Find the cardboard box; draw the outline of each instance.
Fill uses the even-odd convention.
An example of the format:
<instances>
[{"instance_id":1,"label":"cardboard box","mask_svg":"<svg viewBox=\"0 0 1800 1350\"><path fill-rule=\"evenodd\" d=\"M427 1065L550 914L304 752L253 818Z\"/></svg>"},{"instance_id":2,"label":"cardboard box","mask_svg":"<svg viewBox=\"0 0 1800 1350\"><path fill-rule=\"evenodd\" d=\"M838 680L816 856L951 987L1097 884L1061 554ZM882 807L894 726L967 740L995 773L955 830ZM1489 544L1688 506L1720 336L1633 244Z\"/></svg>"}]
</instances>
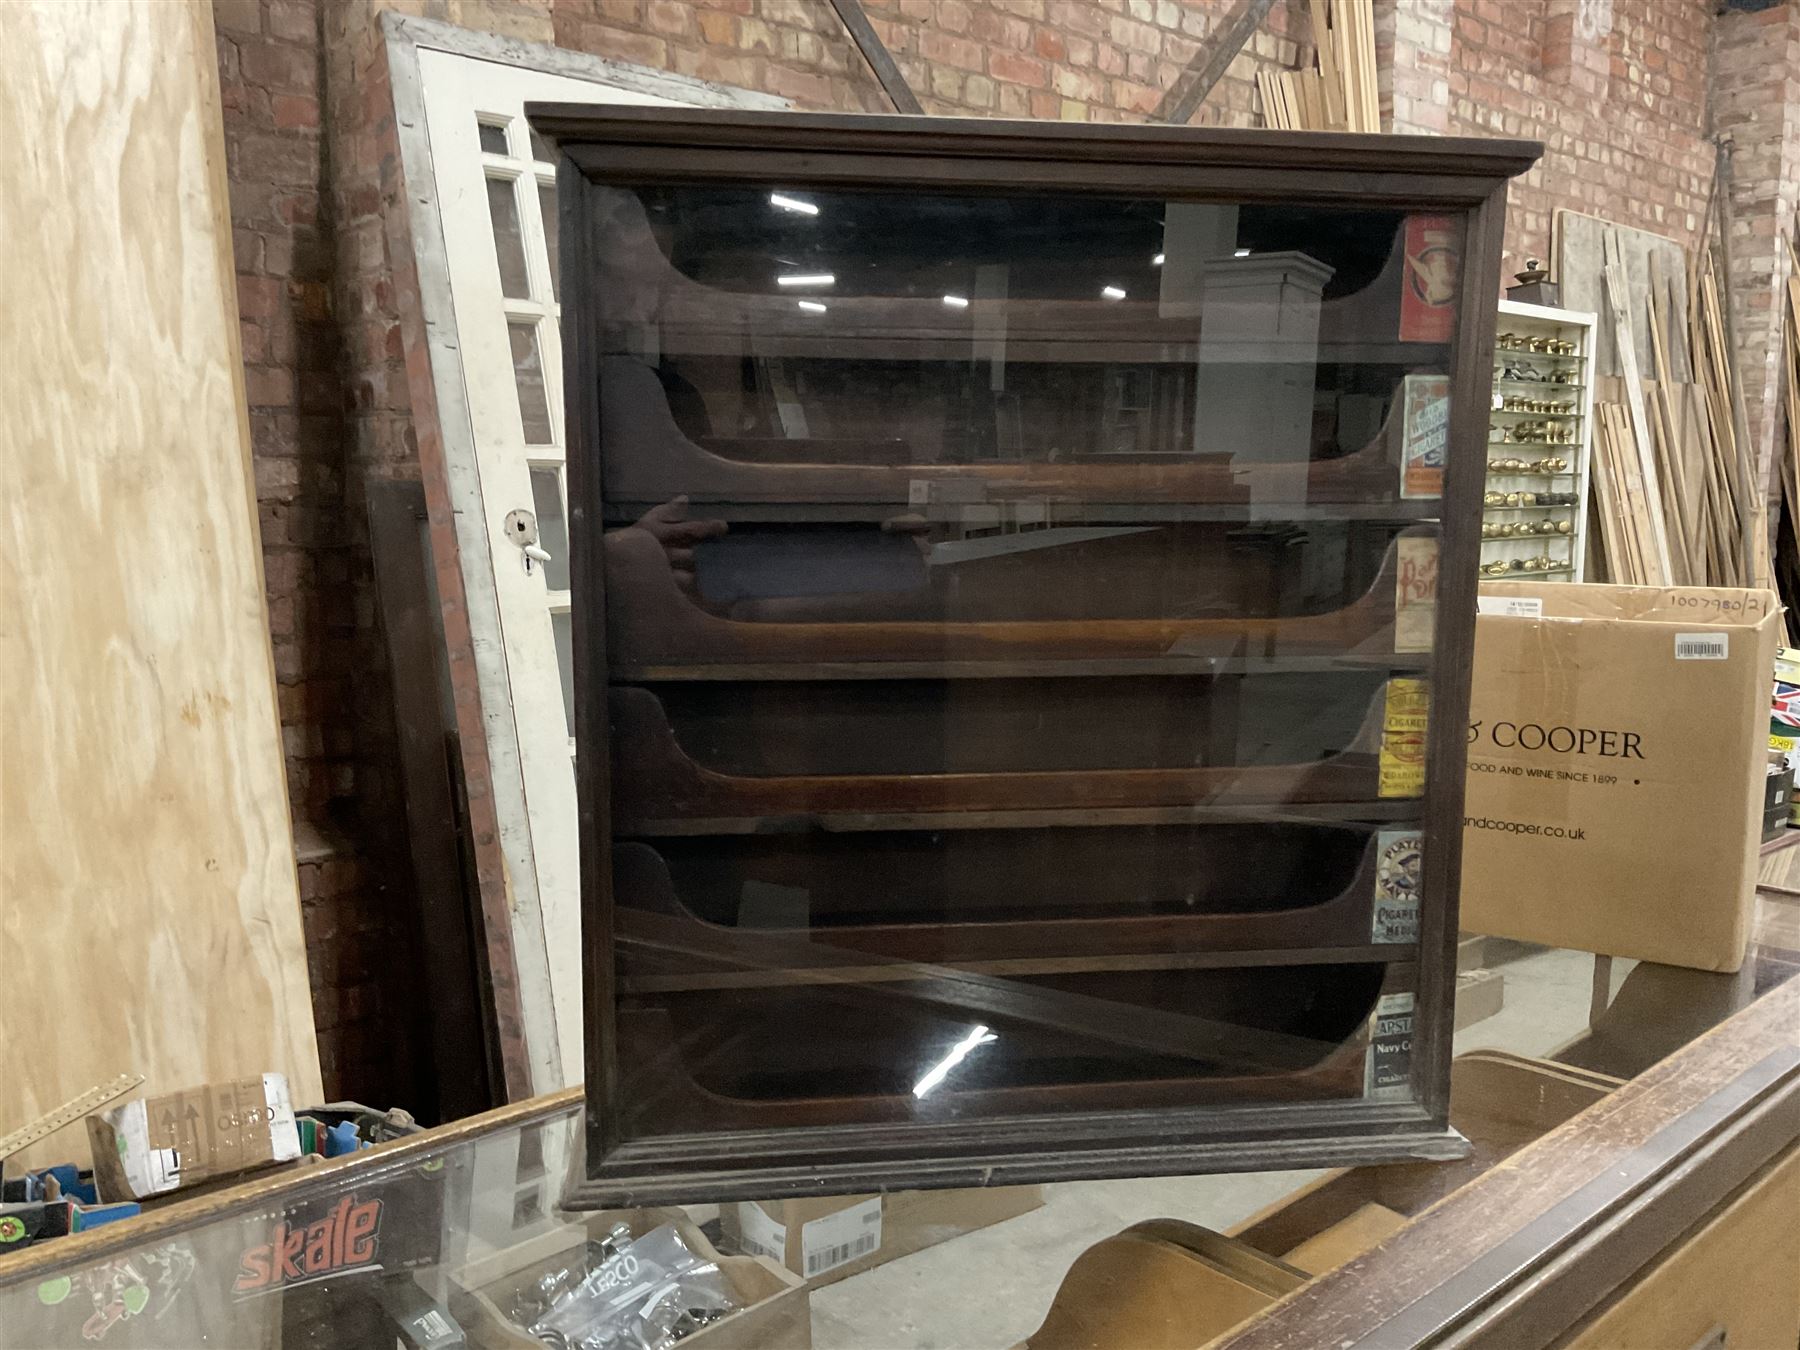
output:
<instances>
[{"instance_id":1,"label":"cardboard box","mask_svg":"<svg viewBox=\"0 0 1800 1350\"><path fill-rule=\"evenodd\" d=\"M1039 1208L1044 1203L1041 1186L1011 1186L957 1190L942 1190L729 1204L721 1207L720 1222L728 1243L740 1250L770 1257L816 1286L831 1283L874 1266Z\"/></svg>"},{"instance_id":2,"label":"cardboard box","mask_svg":"<svg viewBox=\"0 0 1800 1350\"><path fill-rule=\"evenodd\" d=\"M1743 962L1750 932L1764 791L1768 708L1780 606L1772 591L1499 582L1483 584L1476 630L1465 820L1461 927L1480 933L1709 970L1735 971Z\"/></svg>"},{"instance_id":3,"label":"cardboard box","mask_svg":"<svg viewBox=\"0 0 1800 1350\"><path fill-rule=\"evenodd\" d=\"M585 1220L530 1239L513 1251L496 1253L456 1272L451 1281L450 1309L467 1333L467 1344L474 1350L543 1350L543 1345L511 1322L502 1310L512 1306L520 1290L535 1284L544 1273L584 1252L589 1239L602 1237L622 1221L639 1237L666 1223L674 1223L690 1251L717 1264L741 1305L739 1310L681 1340L684 1350L806 1350L811 1346L810 1304L804 1282L780 1265L760 1256L721 1256L686 1216L678 1211L638 1210L591 1214Z\"/></svg>"},{"instance_id":4,"label":"cardboard box","mask_svg":"<svg viewBox=\"0 0 1800 1350\"><path fill-rule=\"evenodd\" d=\"M86 1117L99 1196L106 1201L141 1200L181 1188L298 1158L302 1151L285 1076L265 1073L262 1077L200 1087L133 1101Z\"/></svg>"}]
</instances>

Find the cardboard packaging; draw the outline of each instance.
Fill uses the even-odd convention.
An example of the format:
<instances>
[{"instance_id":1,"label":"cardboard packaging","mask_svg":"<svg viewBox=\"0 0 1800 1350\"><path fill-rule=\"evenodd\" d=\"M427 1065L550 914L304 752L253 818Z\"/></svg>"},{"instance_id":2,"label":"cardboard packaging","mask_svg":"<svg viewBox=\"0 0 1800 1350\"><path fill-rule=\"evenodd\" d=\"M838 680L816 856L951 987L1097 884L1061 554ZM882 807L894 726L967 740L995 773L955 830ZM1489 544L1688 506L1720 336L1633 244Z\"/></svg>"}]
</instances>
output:
<instances>
[{"instance_id":1,"label":"cardboard packaging","mask_svg":"<svg viewBox=\"0 0 1800 1350\"><path fill-rule=\"evenodd\" d=\"M139 1098L87 1117L96 1184L103 1201L137 1200L300 1157L299 1136L285 1075L265 1074L260 1077L184 1090L150 1098Z\"/></svg>"},{"instance_id":2,"label":"cardboard packaging","mask_svg":"<svg viewBox=\"0 0 1800 1350\"><path fill-rule=\"evenodd\" d=\"M1773 592L1752 589L1652 588L1522 582L1483 583L1476 628L1464 841L1461 927L1468 931L1708 970L1735 971L1743 962L1750 932L1763 801L1768 709L1780 606Z\"/></svg>"},{"instance_id":3,"label":"cardboard packaging","mask_svg":"<svg viewBox=\"0 0 1800 1350\"><path fill-rule=\"evenodd\" d=\"M680 1340L684 1350L807 1350L812 1343L809 1296L804 1281L766 1257L720 1255L691 1221L679 1211L633 1210L590 1214L580 1224L566 1226L455 1272L450 1281L450 1309L467 1334L467 1343L478 1350L543 1350L543 1344L512 1323L502 1310L513 1306L521 1290L537 1285L545 1274L583 1256L588 1242L601 1238L616 1224L624 1222L638 1238L664 1224L673 1223L691 1252L718 1265L741 1308Z\"/></svg>"},{"instance_id":4,"label":"cardboard packaging","mask_svg":"<svg viewBox=\"0 0 1800 1350\"><path fill-rule=\"evenodd\" d=\"M1030 1185L743 1203L721 1206L720 1222L728 1243L743 1251L769 1257L817 1287L1038 1208L1043 1204L1042 1187Z\"/></svg>"}]
</instances>

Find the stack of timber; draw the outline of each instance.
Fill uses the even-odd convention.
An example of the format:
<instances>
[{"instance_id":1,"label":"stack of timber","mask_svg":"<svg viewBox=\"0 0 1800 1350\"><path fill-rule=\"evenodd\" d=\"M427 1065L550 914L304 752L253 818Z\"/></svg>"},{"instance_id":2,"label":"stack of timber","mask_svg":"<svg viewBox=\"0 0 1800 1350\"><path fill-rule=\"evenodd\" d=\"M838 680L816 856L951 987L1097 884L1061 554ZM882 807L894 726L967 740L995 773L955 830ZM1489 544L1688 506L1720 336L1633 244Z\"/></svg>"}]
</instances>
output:
<instances>
[{"instance_id":1,"label":"stack of timber","mask_svg":"<svg viewBox=\"0 0 1800 1350\"><path fill-rule=\"evenodd\" d=\"M1314 69L1257 74L1265 124L1271 128L1367 132L1381 131L1374 32L1373 0L1309 0L1316 50Z\"/></svg>"},{"instance_id":2,"label":"stack of timber","mask_svg":"<svg viewBox=\"0 0 1800 1350\"><path fill-rule=\"evenodd\" d=\"M1559 275L1566 305L1597 310L1603 335L1593 364L1592 517L1598 524L1598 556L1590 560L1589 577L1627 585L1770 585L1773 567L1765 504L1736 413L1742 396L1723 313L1721 263L1710 240L1691 256L1670 240L1565 211L1557 217Z\"/></svg>"}]
</instances>

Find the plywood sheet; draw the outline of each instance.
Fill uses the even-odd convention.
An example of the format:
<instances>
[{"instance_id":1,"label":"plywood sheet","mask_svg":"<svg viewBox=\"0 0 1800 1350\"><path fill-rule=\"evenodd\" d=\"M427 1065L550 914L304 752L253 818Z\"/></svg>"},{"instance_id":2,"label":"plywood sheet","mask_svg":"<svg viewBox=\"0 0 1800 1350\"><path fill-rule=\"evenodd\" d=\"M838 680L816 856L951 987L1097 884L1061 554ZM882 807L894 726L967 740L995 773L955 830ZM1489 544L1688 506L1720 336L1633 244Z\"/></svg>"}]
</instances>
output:
<instances>
[{"instance_id":1,"label":"plywood sheet","mask_svg":"<svg viewBox=\"0 0 1800 1350\"><path fill-rule=\"evenodd\" d=\"M1603 284L1605 235L1610 231L1618 237L1628 293L1626 305L1640 371L1655 369L1648 333L1648 313L1653 283L1658 276L1686 277L1686 250L1670 238L1574 211L1558 210L1554 218L1553 262L1562 307L1604 316L1609 312ZM1595 329L1595 371L1602 376L1616 376L1624 374L1611 326L1603 320ZM1681 304L1677 322L1670 325L1686 328L1685 304Z\"/></svg>"},{"instance_id":2,"label":"plywood sheet","mask_svg":"<svg viewBox=\"0 0 1800 1350\"><path fill-rule=\"evenodd\" d=\"M296 1101L316 1099L320 1086L280 743L248 446L212 22L209 5L47 1L0 5L0 140L10 151L0 215L7 260L0 277L0 747L0 948L7 962L0 1022L0 1129L23 1120L124 1069L147 1074L147 1092L274 1070L288 1073ZM48 1140L39 1155L76 1156L86 1146L78 1129Z\"/></svg>"}]
</instances>

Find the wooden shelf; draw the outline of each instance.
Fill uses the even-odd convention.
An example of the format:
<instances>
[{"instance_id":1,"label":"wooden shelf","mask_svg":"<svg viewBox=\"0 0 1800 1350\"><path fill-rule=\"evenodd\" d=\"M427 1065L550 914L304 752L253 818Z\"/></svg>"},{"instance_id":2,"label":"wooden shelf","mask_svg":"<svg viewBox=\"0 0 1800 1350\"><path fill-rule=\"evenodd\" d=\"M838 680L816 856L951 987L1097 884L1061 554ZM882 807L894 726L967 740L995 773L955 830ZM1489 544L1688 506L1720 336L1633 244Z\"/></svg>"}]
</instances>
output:
<instances>
[{"instance_id":1,"label":"wooden shelf","mask_svg":"<svg viewBox=\"0 0 1800 1350\"><path fill-rule=\"evenodd\" d=\"M780 665L803 668L912 664L944 678L977 662L1014 674L1050 663L1159 662L1273 661L1359 658L1385 664L1395 651L1396 586L1402 551L1437 538L1434 530L1420 525L1393 540L1378 574L1362 597L1346 607L1318 615L1267 618L1147 619L1090 618L956 621L880 617L883 605L900 611L920 605L928 595L885 597L873 602L822 597L780 606L793 620L726 618L698 606L677 584L661 545L645 530L623 529L604 536L609 657L614 681L644 681L673 667L754 670ZM1029 577L1026 589L1046 585L1042 578Z\"/></svg>"},{"instance_id":2,"label":"wooden shelf","mask_svg":"<svg viewBox=\"0 0 1800 1350\"><path fill-rule=\"evenodd\" d=\"M1258 459L1238 453L1254 447L1232 447L1227 453L1199 456L1175 455L1097 462L1097 457L1051 462L910 463L900 442L804 443L807 462L758 458L799 452L800 447L778 438L754 441L713 438L702 448L678 429L654 370L631 357L607 357L600 364L600 410L606 498L628 503L659 503L686 495L701 515L710 503L884 503L913 507L939 500L938 492L953 492L957 502L988 504L1035 500L1254 505L1266 511L1281 502L1309 505L1398 501L1398 473L1390 449L1398 407L1389 412L1389 421L1362 448L1332 459ZM840 462L856 446L880 457L873 463Z\"/></svg>"},{"instance_id":3,"label":"wooden shelf","mask_svg":"<svg viewBox=\"0 0 1800 1350\"><path fill-rule=\"evenodd\" d=\"M1281 908L1255 907L1262 902L1218 900L1222 908L1193 912L1135 912L1126 904L1117 913L1048 917L1026 905L1014 916L967 919L908 917L909 911L873 903L852 922L835 922L825 913L809 928L723 925L699 918L679 897L668 861L656 847L635 841L614 846L614 886L631 901L619 911L620 933L676 944L663 955L702 950L716 956L743 938L745 952L773 953L757 943L778 939L791 947L780 968L792 969L794 952L805 955L804 965L859 970L875 962L885 973L870 978L906 978L897 972L916 961L984 969L992 975L1048 973L1070 969L1117 970L1375 960L1412 959L1412 944L1371 942L1381 842L1379 833L1370 829L1359 861L1334 893Z\"/></svg>"},{"instance_id":4,"label":"wooden shelf","mask_svg":"<svg viewBox=\"0 0 1800 1350\"><path fill-rule=\"evenodd\" d=\"M813 681L915 679L960 679L1075 678L1176 675L1209 676L1385 670L1400 673L1428 670L1430 653L1399 653L1388 651L1347 651L1329 655L1252 657L1177 656L1083 660L989 661L890 661L738 664L615 665L614 681L647 684L692 681Z\"/></svg>"},{"instance_id":5,"label":"wooden shelf","mask_svg":"<svg viewBox=\"0 0 1800 1350\"><path fill-rule=\"evenodd\" d=\"M756 833L795 820L888 820L956 813L979 817L1077 811L1187 810L1215 806L1305 806L1379 801L1379 763L1386 692L1378 689L1356 736L1338 753L1313 762L1178 768L1081 769L1001 772L898 773L762 776L721 773L697 763L682 749L655 694L642 688L614 687L610 699L614 834L622 838L666 835Z\"/></svg>"}]
</instances>

